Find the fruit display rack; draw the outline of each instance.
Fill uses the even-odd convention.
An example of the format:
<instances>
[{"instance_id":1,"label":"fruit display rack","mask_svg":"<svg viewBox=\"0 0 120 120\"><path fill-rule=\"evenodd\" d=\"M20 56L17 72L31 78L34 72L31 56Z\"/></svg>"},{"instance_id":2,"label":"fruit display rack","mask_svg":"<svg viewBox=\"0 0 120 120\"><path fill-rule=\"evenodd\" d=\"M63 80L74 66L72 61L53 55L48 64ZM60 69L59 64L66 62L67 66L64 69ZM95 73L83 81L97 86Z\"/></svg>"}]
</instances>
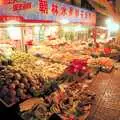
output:
<instances>
[{"instance_id":1,"label":"fruit display rack","mask_svg":"<svg viewBox=\"0 0 120 120\"><path fill-rule=\"evenodd\" d=\"M6 61L2 61L0 67L0 99L1 97L0 103L5 105L7 109L7 107L11 107L16 104L19 104L20 108L20 115L24 120L33 119L37 120L44 119L49 119L55 114L65 120L74 118L76 120L85 120L86 116L88 116L92 104L92 100L95 98L95 94L91 92L87 89L85 88L88 88L88 84L86 83L86 79L90 79L95 75L98 73L98 68L94 67L90 67L94 69L90 69L90 68L88 64L93 65L92 64L103 66L110 68L113 64L114 63L110 60L105 58L94 58L89 57L89 63L88 63L88 59L82 58L84 59L77 59L73 60L68 64L60 63L55 60L41 56L38 58L30 54L17 51L16 50L7 64L6 65Z\"/></svg>"},{"instance_id":2,"label":"fruit display rack","mask_svg":"<svg viewBox=\"0 0 120 120\"><path fill-rule=\"evenodd\" d=\"M50 95L46 97L43 100L42 98L30 99L20 104L21 111L21 115L24 120L30 119L34 119L38 120L42 118L43 119L49 119L52 115L56 114L63 119L70 119L70 117L74 117L75 119L75 120L79 119L82 120L82 119L87 117L88 114L92 104L92 100L94 99L95 95L95 94L91 92L86 90L86 87L84 87L83 83L76 83L72 82L74 83L64 84L60 85L60 88L58 89Z\"/></svg>"}]
</instances>

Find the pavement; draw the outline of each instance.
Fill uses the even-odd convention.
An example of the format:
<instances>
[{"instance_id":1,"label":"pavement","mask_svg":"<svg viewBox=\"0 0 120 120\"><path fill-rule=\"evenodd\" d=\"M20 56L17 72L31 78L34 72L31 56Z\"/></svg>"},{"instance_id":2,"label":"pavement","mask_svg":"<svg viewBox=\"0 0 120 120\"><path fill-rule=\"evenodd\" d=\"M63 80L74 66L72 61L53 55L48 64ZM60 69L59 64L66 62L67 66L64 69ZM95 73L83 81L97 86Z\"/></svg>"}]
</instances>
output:
<instances>
[{"instance_id":1,"label":"pavement","mask_svg":"<svg viewBox=\"0 0 120 120\"><path fill-rule=\"evenodd\" d=\"M90 86L90 90L94 91L96 94L96 98L94 102L93 103L93 104L90 115L87 120L120 120L120 70L114 70L113 72L109 73L100 73L94 78L93 82Z\"/></svg>"}]
</instances>

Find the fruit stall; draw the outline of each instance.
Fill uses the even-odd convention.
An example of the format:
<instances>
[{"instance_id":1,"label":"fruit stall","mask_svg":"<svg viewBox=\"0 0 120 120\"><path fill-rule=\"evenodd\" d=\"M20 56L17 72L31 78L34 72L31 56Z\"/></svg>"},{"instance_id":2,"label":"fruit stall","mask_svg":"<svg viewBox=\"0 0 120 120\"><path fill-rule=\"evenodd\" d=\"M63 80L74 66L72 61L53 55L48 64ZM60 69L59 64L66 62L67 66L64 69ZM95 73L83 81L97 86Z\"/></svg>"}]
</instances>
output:
<instances>
[{"instance_id":1,"label":"fruit stall","mask_svg":"<svg viewBox=\"0 0 120 120\"><path fill-rule=\"evenodd\" d=\"M18 51L13 51L12 55L8 58L1 58L0 73L0 97L3 104L9 108L18 103L19 103L19 110L18 114L25 120L30 119L35 119L39 120L41 118L45 119L49 119L52 115L56 114L63 119L69 119L72 117L75 119L82 119L88 115L93 101L95 97L95 93L89 90L89 87L92 80L99 71L106 72L110 72L114 65L114 61L109 58L102 57L95 58L91 56L87 57L82 57L78 59L71 60L68 64L62 63L62 58L60 62L52 61L51 59L47 59L42 57L37 57L30 54ZM2 53L1 56L2 57Z\"/></svg>"},{"instance_id":2,"label":"fruit stall","mask_svg":"<svg viewBox=\"0 0 120 120\"><path fill-rule=\"evenodd\" d=\"M53 119L53 116L63 120L85 120L88 116L90 112L91 107L96 95L91 91L89 89L94 77L100 72L106 72L108 73L112 71L115 65L115 61L108 56L114 51L108 47L105 47L103 44L96 48L93 43L91 39L89 39L89 32L93 27L95 23L95 13L90 11L74 7L70 5L66 5L62 3L51 1L38 0L34 0L35 3L31 0L27 2L15 2L10 0L6 0L8 1L3 3L4 7L2 8L0 7L1 12L0 15L0 60L0 105L2 104L8 109L12 108L13 106L17 105L15 111L20 118L24 120L44 120ZM38 6L39 4L39 11L35 12ZM2 16L2 13L6 12L6 16ZM62 11L58 14L58 8ZM58 21L66 17L66 20ZM0 111L5 112L1 108ZM27 51L25 52L26 47L27 47ZM3 8L6 6L6 9Z\"/></svg>"}]
</instances>

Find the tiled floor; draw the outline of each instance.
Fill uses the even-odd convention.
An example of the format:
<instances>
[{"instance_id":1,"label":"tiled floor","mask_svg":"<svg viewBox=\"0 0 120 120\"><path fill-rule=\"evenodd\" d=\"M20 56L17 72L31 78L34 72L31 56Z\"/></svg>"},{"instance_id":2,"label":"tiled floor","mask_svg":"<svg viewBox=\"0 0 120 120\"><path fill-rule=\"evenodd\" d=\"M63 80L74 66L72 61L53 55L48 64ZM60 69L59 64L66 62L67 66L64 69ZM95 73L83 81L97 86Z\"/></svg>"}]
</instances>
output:
<instances>
[{"instance_id":1,"label":"tiled floor","mask_svg":"<svg viewBox=\"0 0 120 120\"><path fill-rule=\"evenodd\" d=\"M101 73L97 75L92 84L90 87L90 89L96 93L96 100L94 101L90 116L89 117L87 120L120 120L120 71L119 71L116 70L111 73Z\"/></svg>"}]
</instances>

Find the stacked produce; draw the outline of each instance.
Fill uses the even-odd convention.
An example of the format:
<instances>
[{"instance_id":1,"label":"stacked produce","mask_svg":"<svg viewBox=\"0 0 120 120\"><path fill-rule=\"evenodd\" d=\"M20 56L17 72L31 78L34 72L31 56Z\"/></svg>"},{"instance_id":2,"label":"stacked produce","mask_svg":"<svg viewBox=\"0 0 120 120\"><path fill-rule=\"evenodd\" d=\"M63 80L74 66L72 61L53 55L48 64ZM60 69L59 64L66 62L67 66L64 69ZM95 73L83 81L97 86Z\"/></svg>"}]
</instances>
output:
<instances>
[{"instance_id":1,"label":"stacked produce","mask_svg":"<svg viewBox=\"0 0 120 120\"><path fill-rule=\"evenodd\" d=\"M66 68L66 65L64 65L56 63L52 63L52 64L45 65L43 68L42 66L41 73L40 72L41 76L43 76L45 79L50 79L48 78L52 79L51 78L55 79L63 73L65 68ZM44 76L45 76L46 77L44 77Z\"/></svg>"},{"instance_id":2,"label":"stacked produce","mask_svg":"<svg viewBox=\"0 0 120 120\"><path fill-rule=\"evenodd\" d=\"M13 67L17 70L19 70L25 72L25 73L34 77L35 76L39 76L45 79L46 80L48 80L50 78L54 78L54 79L63 72L66 67L66 65L59 64L57 63L53 63L49 61L43 59L43 60L34 56L30 54L28 54L21 52L15 52L12 56L13 66L11 67Z\"/></svg>"},{"instance_id":3,"label":"stacked produce","mask_svg":"<svg viewBox=\"0 0 120 120\"><path fill-rule=\"evenodd\" d=\"M31 100L26 101L20 105L21 111L22 112L24 112L21 115L24 120L30 119L34 119L38 120L43 119L48 119L55 113L60 117L63 119L70 119L72 116L75 120L84 116L89 112L92 102L92 101L94 98L95 94L91 92L86 90L83 88L83 84L79 83L76 86L76 83L72 83L72 84L60 87L57 91L53 93L49 96L44 99L34 100L31 99ZM30 103L27 102L29 101ZM38 102L39 100L39 104ZM30 104L32 105L29 105ZM27 107L24 107L25 106Z\"/></svg>"},{"instance_id":4,"label":"stacked produce","mask_svg":"<svg viewBox=\"0 0 120 120\"><path fill-rule=\"evenodd\" d=\"M39 96L41 91L42 91L44 82L43 84L43 82L42 79L38 78L32 78L32 76L28 76L24 73L18 70L13 69L9 67L1 66L0 67L0 98L6 102L8 104L13 104L22 100L24 100L32 96Z\"/></svg>"},{"instance_id":5,"label":"stacked produce","mask_svg":"<svg viewBox=\"0 0 120 120\"><path fill-rule=\"evenodd\" d=\"M51 44L51 46L64 44L68 43L70 41L66 41L65 39L58 39L54 40L47 40L42 42L42 44L50 46Z\"/></svg>"},{"instance_id":6,"label":"stacked produce","mask_svg":"<svg viewBox=\"0 0 120 120\"><path fill-rule=\"evenodd\" d=\"M20 71L21 70L16 70L12 68L7 66L2 66L1 64L0 69L0 97L3 101L9 105L11 105L29 98L30 97L36 97L41 96L43 97L48 95L54 91L58 88L57 82L55 80L51 81L46 81L39 76L32 76Z\"/></svg>"},{"instance_id":7,"label":"stacked produce","mask_svg":"<svg viewBox=\"0 0 120 120\"><path fill-rule=\"evenodd\" d=\"M54 53L54 50L49 46L42 44L41 45L36 47L35 45L35 47L33 46L29 51L29 53L34 54L39 54L43 56L48 58L49 57L53 54L51 53Z\"/></svg>"},{"instance_id":8,"label":"stacked produce","mask_svg":"<svg viewBox=\"0 0 120 120\"><path fill-rule=\"evenodd\" d=\"M4 57L1 53L0 56L0 62L4 60Z\"/></svg>"},{"instance_id":9,"label":"stacked produce","mask_svg":"<svg viewBox=\"0 0 120 120\"><path fill-rule=\"evenodd\" d=\"M64 53L56 53L51 56L50 59L57 61L64 64L68 64L74 59L78 59L80 57L75 55L74 55L68 52Z\"/></svg>"},{"instance_id":10,"label":"stacked produce","mask_svg":"<svg viewBox=\"0 0 120 120\"><path fill-rule=\"evenodd\" d=\"M69 75L64 78L65 82L67 77L68 81L67 82L70 83L70 81L74 81L78 78L72 76L78 76L79 79L82 76L86 73L88 69L86 60L78 59L73 60L69 66L64 65L56 63L52 63L47 61L38 60L38 58L34 57L31 55L25 53L19 52L15 52L12 57L13 62L12 66L7 66L1 69L0 73L2 77L6 78L1 81L1 88L0 87L1 93L0 91L1 99L5 101L5 102L9 104L13 104L17 102L20 102L31 97L38 97L42 96L44 99L37 105L23 113L22 116L26 119L35 117L37 119L44 119L48 118L54 113L58 114L61 118L66 117L66 118L70 118L71 116L69 115L73 115L75 117L79 117L84 114L86 114L86 108L88 112L89 111L91 103L91 98L87 101L88 97L89 98L87 94L89 92L84 93L85 91L83 90L84 86L82 83L75 83L65 89L64 92L60 92L58 86L60 78L58 81L53 80L50 81L44 78L53 77L57 77L53 75L61 76L61 75L64 71ZM6 90L6 93L1 94L3 90L4 92L4 86ZM9 75L8 73L12 74L12 77L9 78L7 75ZM5 82L2 83L2 81L7 81ZM52 94L53 91L57 91L53 93ZM6 83L8 80L8 84ZM86 101L84 104L85 99Z\"/></svg>"},{"instance_id":11,"label":"stacked produce","mask_svg":"<svg viewBox=\"0 0 120 120\"><path fill-rule=\"evenodd\" d=\"M12 66L5 66L1 65L0 75L1 79L0 83L1 87L1 98L7 103L10 104L18 102L22 100L27 99L28 95L29 97L38 96L44 96L50 94L53 90L54 92L54 88L52 88L52 85L56 84L55 81L54 79L62 73L66 67L67 66L56 63L53 63L46 61L39 60L35 57L29 54L28 54L21 52L16 51L12 56L11 58L12 62ZM13 92L14 90L14 96L10 97L12 96L8 95L13 93L9 93L11 91L8 91L11 84L14 88L12 91ZM4 85L7 92L2 94L5 90L4 89ZM18 94L15 92L16 91L18 91ZM7 99L3 97L5 97L6 95ZM25 92L24 94L23 89ZM20 92L20 95L17 95L19 94ZM58 85L54 85L56 86ZM23 91L23 94L22 93Z\"/></svg>"},{"instance_id":12,"label":"stacked produce","mask_svg":"<svg viewBox=\"0 0 120 120\"><path fill-rule=\"evenodd\" d=\"M88 57L89 55L89 58L91 53L90 50L89 49L87 53L85 50L86 50L88 45L84 43L85 44L81 45L82 44L77 42L76 44L76 40L74 43L74 41L72 42L68 41L61 43L52 44L52 40L51 42L47 42L47 43L45 42L43 43L39 46L31 48L31 50L30 50L32 54L37 55L39 55L39 57L49 58L54 61L65 64L69 64L73 59L78 59L83 58L87 56ZM88 53L89 51L90 53Z\"/></svg>"},{"instance_id":13,"label":"stacked produce","mask_svg":"<svg viewBox=\"0 0 120 120\"><path fill-rule=\"evenodd\" d=\"M63 119L74 119L76 120L88 113L90 109L92 102L93 97L94 98L95 94L85 89L88 87L86 80L92 77L92 73L96 74L98 67L102 71L109 71L114 67L114 62L110 59L106 57L100 57L101 49L96 49L96 51L90 51L91 48L81 52L81 50L85 50L88 44L83 43L82 45L77 42L69 42L59 41L59 43L55 41L50 41L52 42L42 43L39 47L31 49L31 53L40 57L36 57L30 54L16 51L12 54L11 61L8 61L12 64L6 64L5 61L3 63L3 56L1 56L2 64L0 67L0 98L8 104L14 104L23 101L27 99L28 100L20 104L22 114L21 115L24 120L31 120L29 119L41 120L39 119L45 120L49 118L55 113Z\"/></svg>"},{"instance_id":14,"label":"stacked produce","mask_svg":"<svg viewBox=\"0 0 120 120\"><path fill-rule=\"evenodd\" d=\"M101 70L105 72L111 72L111 71L114 66L114 61L112 59L104 57L100 58L98 58L99 64L101 66Z\"/></svg>"},{"instance_id":15,"label":"stacked produce","mask_svg":"<svg viewBox=\"0 0 120 120\"><path fill-rule=\"evenodd\" d=\"M36 68L35 63L35 62L37 59L37 58L29 54L27 54L23 52L15 51L11 58L12 62L13 60L13 65L16 70L20 70L25 72L28 73L32 74L32 71Z\"/></svg>"},{"instance_id":16,"label":"stacked produce","mask_svg":"<svg viewBox=\"0 0 120 120\"><path fill-rule=\"evenodd\" d=\"M115 62L111 59L107 57L100 57L98 58L94 58L88 59L88 66L98 68L100 68L101 71L107 72L108 70L108 72L111 71L114 66Z\"/></svg>"},{"instance_id":17,"label":"stacked produce","mask_svg":"<svg viewBox=\"0 0 120 120\"><path fill-rule=\"evenodd\" d=\"M3 55L5 54L2 52L0 52L0 63L4 65L11 65L12 63L11 59L10 61L10 56Z\"/></svg>"},{"instance_id":18,"label":"stacked produce","mask_svg":"<svg viewBox=\"0 0 120 120\"><path fill-rule=\"evenodd\" d=\"M7 44L0 44L0 56L2 54L5 58L9 59L13 52L12 47L11 45Z\"/></svg>"}]
</instances>

